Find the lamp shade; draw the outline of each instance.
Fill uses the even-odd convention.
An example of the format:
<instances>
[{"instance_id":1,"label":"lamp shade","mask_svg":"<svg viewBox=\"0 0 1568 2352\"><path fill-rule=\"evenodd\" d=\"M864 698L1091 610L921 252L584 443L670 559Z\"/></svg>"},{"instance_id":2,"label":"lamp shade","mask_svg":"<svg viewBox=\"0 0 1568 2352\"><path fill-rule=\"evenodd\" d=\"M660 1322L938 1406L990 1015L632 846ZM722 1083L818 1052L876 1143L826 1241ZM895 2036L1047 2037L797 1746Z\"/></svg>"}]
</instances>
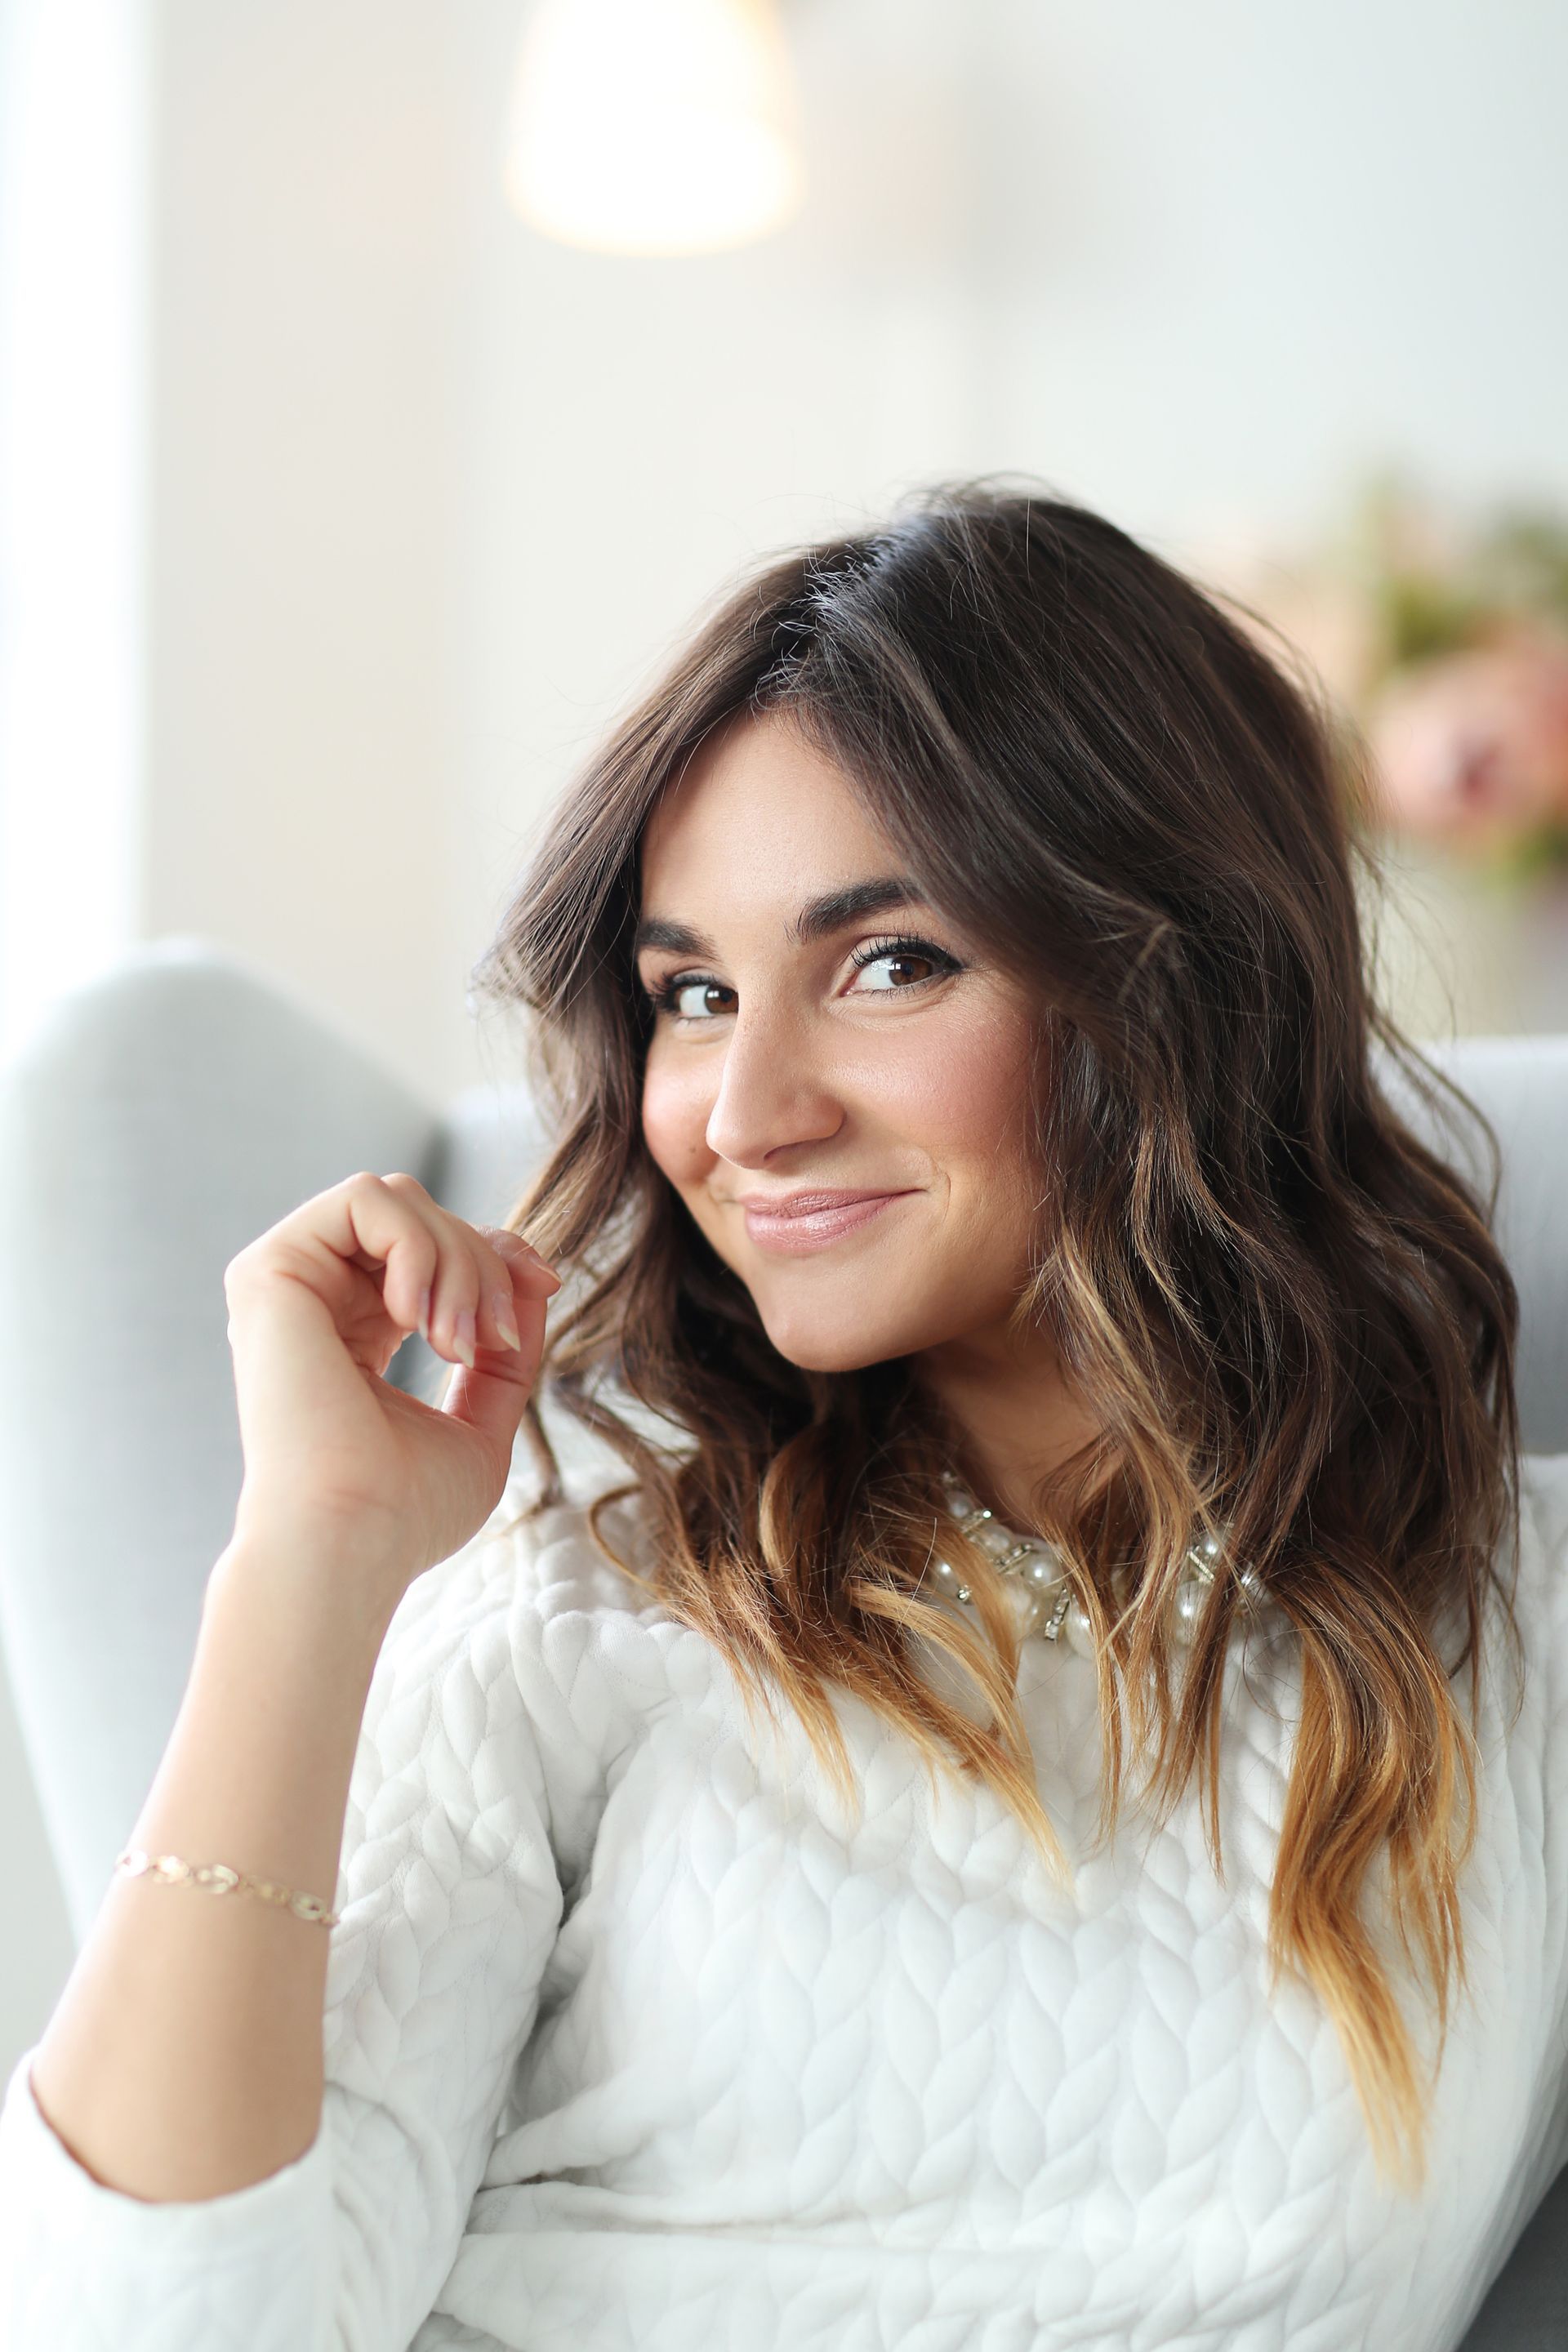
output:
<instances>
[{"instance_id":1,"label":"lamp shade","mask_svg":"<svg viewBox=\"0 0 1568 2352\"><path fill-rule=\"evenodd\" d=\"M790 62L772 0L539 0L525 26L519 54L505 170L507 194L531 226L567 243L613 254L672 255L716 250L750 242L784 224L801 203L803 179L795 134L795 100Z\"/></svg>"}]
</instances>

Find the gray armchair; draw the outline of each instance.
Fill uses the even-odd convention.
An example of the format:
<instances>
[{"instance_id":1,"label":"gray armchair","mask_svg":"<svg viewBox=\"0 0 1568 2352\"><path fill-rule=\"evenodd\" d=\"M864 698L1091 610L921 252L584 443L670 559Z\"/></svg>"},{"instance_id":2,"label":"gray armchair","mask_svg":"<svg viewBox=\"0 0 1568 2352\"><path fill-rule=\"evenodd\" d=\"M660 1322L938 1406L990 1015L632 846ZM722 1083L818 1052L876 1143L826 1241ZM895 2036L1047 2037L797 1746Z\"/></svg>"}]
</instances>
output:
<instances>
[{"instance_id":1,"label":"gray armchair","mask_svg":"<svg viewBox=\"0 0 1568 2352\"><path fill-rule=\"evenodd\" d=\"M360 1167L408 1170L465 1219L497 1222L542 1156L546 1138L522 1087L475 1087L441 1110L420 1101L317 1014L232 957L196 940L169 939L67 998L0 1077L0 1633L22 1739L77 1937L85 1931L169 1736L189 1668L205 1578L229 1534L241 1474L222 1276L234 1253L302 1200ZM1504 1146L1498 1233L1524 1298L1520 1381L1525 1443L1533 1451L1568 1451L1568 1036L1467 1039L1426 1049L1489 1112ZM1465 2352L1531 2352L1568 2342L1568 2172L1550 2190L1465 2339ZM394 1379L431 1396L442 1369L415 1339L395 1359Z\"/></svg>"}]
</instances>

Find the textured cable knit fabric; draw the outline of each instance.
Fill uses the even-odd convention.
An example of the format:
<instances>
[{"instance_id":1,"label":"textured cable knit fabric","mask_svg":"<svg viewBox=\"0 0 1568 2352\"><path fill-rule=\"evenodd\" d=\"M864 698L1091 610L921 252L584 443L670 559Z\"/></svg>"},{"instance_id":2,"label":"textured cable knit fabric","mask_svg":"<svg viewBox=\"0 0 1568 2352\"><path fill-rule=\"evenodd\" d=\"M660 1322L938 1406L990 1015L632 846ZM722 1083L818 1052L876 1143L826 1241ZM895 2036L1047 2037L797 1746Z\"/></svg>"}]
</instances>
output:
<instances>
[{"instance_id":1,"label":"textured cable knit fabric","mask_svg":"<svg viewBox=\"0 0 1568 2352\"><path fill-rule=\"evenodd\" d=\"M916 1752L852 1698L835 1700L865 1795L858 1822L819 1769L788 1708L752 1725L728 1667L598 1554L575 1502L509 1536L510 1501L464 1551L410 1587L377 1664L353 1777L327 1988L323 2125L302 2158L252 2187L203 2202L150 2205L94 2182L44 2122L19 2061L0 2111L0 2341L28 2352L753 2352L763 2345L874 2352L998 2352L1087 2346L1165 2352L1440 2352L1454 2346L1568 2150L1568 1456L1526 1456L1518 1608L1531 1664L1522 1712L1510 1723L1506 1654L1485 1680L1480 1829L1463 1886L1471 1997L1457 2008L1436 2102L1428 2188L1414 2203L1378 2181L1336 2032L1306 1986L1267 1987L1266 1913L1295 1718L1292 1647L1255 1639L1227 1661L1220 1883L1192 1794L1161 1830L1132 1811L1110 1844L1090 1852L1100 1774L1093 1663L1037 1639L1026 1645L1021 1685L1045 1801L1077 1866L1072 1890L1055 1883L1000 1803L946 1777L934 1790Z\"/></svg>"}]
</instances>

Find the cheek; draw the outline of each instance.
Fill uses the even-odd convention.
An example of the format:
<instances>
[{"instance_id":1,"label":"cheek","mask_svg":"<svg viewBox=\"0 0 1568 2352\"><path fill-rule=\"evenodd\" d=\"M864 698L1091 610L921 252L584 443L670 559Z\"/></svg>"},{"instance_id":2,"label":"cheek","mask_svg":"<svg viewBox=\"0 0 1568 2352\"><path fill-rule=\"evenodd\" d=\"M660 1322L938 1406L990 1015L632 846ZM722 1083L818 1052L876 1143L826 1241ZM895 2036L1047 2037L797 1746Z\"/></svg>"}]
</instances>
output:
<instances>
[{"instance_id":1,"label":"cheek","mask_svg":"<svg viewBox=\"0 0 1568 2352\"><path fill-rule=\"evenodd\" d=\"M1027 1029L1005 1015L957 1027L940 1055L922 1054L900 1069L898 1104L888 1103L889 1113L906 1135L918 1141L939 1171L942 1202L942 1246L932 1263L932 1276L943 1286L955 1276L973 1288L974 1304L991 1303L1010 1293L1031 1250L1041 1209L1041 1186L1034 1158L1030 1037Z\"/></svg>"},{"instance_id":2,"label":"cheek","mask_svg":"<svg viewBox=\"0 0 1568 2352\"><path fill-rule=\"evenodd\" d=\"M690 1070L677 1074L660 1066L651 1056L645 1073L641 1108L643 1134L650 1155L661 1172L678 1188L691 1183L704 1174L713 1157L705 1140L710 1106L707 1092Z\"/></svg>"},{"instance_id":3,"label":"cheek","mask_svg":"<svg viewBox=\"0 0 1568 2352\"><path fill-rule=\"evenodd\" d=\"M957 1024L934 1051L927 1045L882 1072L877 1087L884 1114L907 1135L922 1142L934 1158L948 1164L1012 1159L1023 1150L1026 1134L1029 1086L1026 1039L1006 1020Z\"/></svg>"},{"instance_id":4,"label":"cheek","mask_svg":"<svg viewBox=\"0 0 1568 2352\"><path fill-rule=\"evenodd\" d=\"M986 1158L1009 1148L1017 1121L1019 1097L1002 1065L981 1053L967 1053L933 1070L928 1063L912 1073L897 1106L897 1115L909 1132L921 1136L933 1153L948 1160Z\"/></svg>"}]
</instances>

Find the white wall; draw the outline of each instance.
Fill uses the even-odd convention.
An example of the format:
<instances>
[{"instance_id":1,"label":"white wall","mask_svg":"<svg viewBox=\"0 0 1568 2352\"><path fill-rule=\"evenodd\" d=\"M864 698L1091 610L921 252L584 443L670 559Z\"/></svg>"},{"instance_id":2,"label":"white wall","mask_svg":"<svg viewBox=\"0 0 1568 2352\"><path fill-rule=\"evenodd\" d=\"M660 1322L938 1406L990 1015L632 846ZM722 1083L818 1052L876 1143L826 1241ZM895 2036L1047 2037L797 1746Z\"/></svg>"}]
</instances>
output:
<instances>
[{"instance_id":1,"label":"white wall","mask_svg":"<svg viewBox=\"0 0 1568 2352\"><path fill-rule=\"evenodd\" d=\"M331 1005L412 1080L436 1088L464 1061L463 946L454 929L453 868L463 857L454 765L449 636L459 569L454 528L468 459L456 426L470 303L462 156L482 94L469 87L453 23L464 13L408 0L161 0L157 59L155 512L145 932L200 931L253 954Z\"/></svg>"},{"instance_id":2,"label":"white wall","mask_svg":"<svg viewBox=\"0 0 1568 2352\"><path fill-rule=\"evenodd\" d=\"M0 0L0 1054L15 1050L42 1016L66 967L80 979L115 960L136 933L145 674L146 374L150 331L146 203L149 121L145 9L142 0ZM68 1965L71 1948L64 1906L17 1733L8 1682L0 1671L0 1881L5 1888L0 1944L0 2072L41 2030Z\"/></svg>"},{"instance_id":3,"label":"white wall","mask_svg":"<svg viewBox=\"0 0 1568 2352\"><path fill-rule=\"evenodd\" d=\"M1027 467L1184 555L1240 528L1305 530L1331 510L1357 467L1394 456L1453 496L1568 490L1558 391L1568 376L1568 313L1547 291L1561 280L1568 162L1556 115L1568 78L1568 15L1543 0L1479 10L1454 0L1330 0L1309 13L1215 0L1037 5L1037 0L784 0L800 68L813 194L795 224L756 247L712 257L627 262L550 246L506 210L496 173L520 10L512 0L442 10L405 0L162 0L155 637L147 925L229 937L320 994L417 1085L444 1093L489 1066L461 994L539 809L699 602L752 553L875 511L904 483L952 469Z\"/></svg>"},{"instance_id":4,"label":"white wall","mask_svg":"<svg viewBox=\"0 0 1568 2352\"><path fill-rule=\"evenodd\" d=\"M950 469L1027 467L1190 561L1271 530L1286 541L1331 518L1360 468L1394 457L1460 501L1509 492L1568 497L1568 443L1560 427L1568 313L1547 291L1563 282L1568 171L1559 104L1568 83L1568 14L1537 0L1487 10L1401 0L1333 0L1310 12L1209 0L911 6L909 0L841 0L794 9L816 194L795 227L746 254L661 265L588 259L521 235L493 197L478 204L463 581L470 615L458 648L467 837L458 933L483 936L528 822L625 692L729 567L755 551L878 508L903 484ZM489 16L484 82L501 87L512 11ZM1404 1000L1421 1021L1441 1000L1412 967Z\"/></svg>"},{"instance_id":5,"label":"white wall","mask_svg":"<svg viewBox=\"0 0 1568 2352\"><path fill-rule=\"evenodd\" d=\"M1168 0L784 0L800 66L813 191L804 215L764 245L712 258L626 262L548 246L506 212L496 168L520 12L514 0L157 0L151 626L142 931L203 930L304 987L399 1072L436 1098L506 1063L505 1038L468 1021L462 992L541 809L699 604L752 554L878 511L900 486L943 472L1028 467L1183 558L1241 530L1305 530L1329 513L1359 465L1394 457L1455 497L1568 491L1563 225L1568 218L1568 16L1551 0L1323 0L1312 10ZM59 1937L32 1830L0 1822L0 1868L38 1887L12 1907L47 1974ZM0 2060L21 2030L0 1985Z\"/></svg>"},{"instance_id":6,"label":"white wall","mask_svg":"<svg viewBox=\"0 0 1568 2352\"><path fill-rule=\"evenodd\" d=\"M151 335L147 203L149 142L148 19L145 0L0 0L0 1054L16 1049L44 1013L68 961L79 979L119 960L136 930L145 698L148 369Z\"/></svg>"}]
</instances>

